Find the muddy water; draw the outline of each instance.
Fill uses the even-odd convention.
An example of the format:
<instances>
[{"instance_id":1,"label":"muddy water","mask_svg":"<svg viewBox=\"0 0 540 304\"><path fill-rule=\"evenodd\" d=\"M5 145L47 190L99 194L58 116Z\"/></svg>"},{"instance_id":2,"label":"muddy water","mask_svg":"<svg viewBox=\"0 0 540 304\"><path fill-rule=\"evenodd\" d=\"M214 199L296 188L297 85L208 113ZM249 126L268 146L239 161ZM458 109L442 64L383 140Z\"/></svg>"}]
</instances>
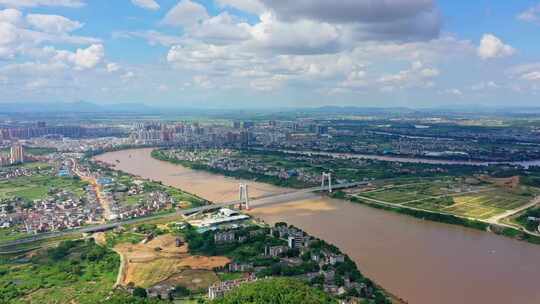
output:
<instances>
[{"instance_id":1,"label":"muddy water","mask_svg":"<svg viewBox=\"0 0 540 304\"><path fill-rule=\"evenodd\" d=\"M355 260L363 272L389 290L412 303L425 304L442 304L475 303L503 304L514 303L533 304L540 303L540 247L482 232L460 227L430 222L315 195L308 195L293 202L254 209L253 214L269 222L284 221L295 225L338 246ZM144 149L109 153L97 159L116 165L117 169L175 186L213 201L226 201L236 199L239 180L192 170L152 159L150 155L151 150ZM259 183L247 182L250 186L250 196L258 196L263 194L289 191L287 189Z\"/></svg>"}]
</instances>

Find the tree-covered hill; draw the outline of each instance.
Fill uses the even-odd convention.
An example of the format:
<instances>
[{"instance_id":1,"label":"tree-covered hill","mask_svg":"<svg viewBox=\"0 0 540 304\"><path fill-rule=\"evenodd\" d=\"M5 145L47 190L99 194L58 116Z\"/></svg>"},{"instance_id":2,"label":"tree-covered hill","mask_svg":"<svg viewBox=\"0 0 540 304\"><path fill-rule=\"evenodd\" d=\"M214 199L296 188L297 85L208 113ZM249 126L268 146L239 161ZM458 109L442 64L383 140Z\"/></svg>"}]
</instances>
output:
<instances>
[{"instance_id":1,"label":"tree-covered hill","mask_svg":"<svg viewBox=\"0 0 540 304\"><path fill-rule=\"evenodd\" d=\"M265 279L255 282L242 285L231 292L225 295L225 297L211 302L213 304L303 304L323 304L338 303L336 300L319 290L312 288L301 281L287 278L273 278L271 279Z\"/></svg>"}]
</instances>

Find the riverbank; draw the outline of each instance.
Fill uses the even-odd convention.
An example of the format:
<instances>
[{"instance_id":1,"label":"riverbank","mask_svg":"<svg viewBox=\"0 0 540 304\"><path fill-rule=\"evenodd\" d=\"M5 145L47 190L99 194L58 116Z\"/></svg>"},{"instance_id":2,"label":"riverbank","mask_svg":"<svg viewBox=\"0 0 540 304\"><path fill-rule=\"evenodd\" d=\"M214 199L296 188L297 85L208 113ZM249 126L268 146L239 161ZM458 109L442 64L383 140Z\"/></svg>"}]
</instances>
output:
<instances>
[{"instance_id":1,"label":"riverbank","mask_svg":"<svg viewBox=\"0 0 540 304\"><path fill-rule=\"evenodd\" d=\"M540 244L540 237L524 230L520 230L508 225L494 221L490 221L441 212L422 209L377 201L368 198L360 199L356 197L348 197L343 192L339 191L330 196L339 199L345 199L357 203L362 203L368 206L373 207L406 215L425 220L461 226L474 229L491 232L515 239L529 242L535 244ZM182 166L195 170L199 170L214 174L218 174L230 177L268 183L276 186L296 188L308 187L294 178L283 179L273 176L269 176L252 172L245 170L237 170L233 171L211 167L206 164L170 157L161 150L153 150L150 155L155 159Z\"/></svg>"},{"instance_id":2,"label":"riverbank","mask_svg":"<svg viewBox=\"0 0 540 304\"><path fill-rule=\"evenodd\" d=\"M202 164L168 157L158 149L152 151L151 156L155 159L178 165L195 170L199 170L214 174L216 174L239 179L246 179L269 184L280 187L284 187L298 189L307 188L305 187L313 186L295 179L282 179L278 177L258 174L244 170L231 171L215 168Z\"/></svg>"},{"instance_id":3,"label":"riverbank","mask_svg":"<svg viewBox=\"0 0 540 304\"><path fill-rule=\"evenodd\" d=\"M311 195L302 198L295 198L289 202L254 209L250 213L268 223L288 222L310 234L333 243L340 248L362 267L364 273L392 293L397 294L414 304L448 304L476 302L480 303L503 304L511 302L527 303L540 301L540 292L536 284L540 266L537 262L540 251L540 247L478 230L428 221L368 207L362 204L345 203L325 196ZM119 170L154 180L158 180L170 186L178 187L212 201L223 202L237 199L239 182L249 184L251 194L256 196L272 193L290 192L292 190L246 180L239 180L195 170L156 160L151 157L151 148L110 153L98 156L99 160L112 164ZM502 272L506 280L493 282L493 277L499 277Z\"/></svg>"},{"instance_id":4,"label":"riverbank","mask_svg":"<svg viewBox=\"0 0 540 304\"><path fill-rule=\"evenodd\" d=\"M349 198L344 197L338 193L334 193L333 198L346 199L350 202L362 204L379 209L389 211L414 217L419 219L426 220L465 227L488 232L514 239L527 242L533 244L540 245L540 237L530 232L524 231L502 224L490 223L486 221L477 220L461 217L454 215L428 211L419 209L380 203L378 202L359 199L355 197Z\"/></svg>"}]
</instances>

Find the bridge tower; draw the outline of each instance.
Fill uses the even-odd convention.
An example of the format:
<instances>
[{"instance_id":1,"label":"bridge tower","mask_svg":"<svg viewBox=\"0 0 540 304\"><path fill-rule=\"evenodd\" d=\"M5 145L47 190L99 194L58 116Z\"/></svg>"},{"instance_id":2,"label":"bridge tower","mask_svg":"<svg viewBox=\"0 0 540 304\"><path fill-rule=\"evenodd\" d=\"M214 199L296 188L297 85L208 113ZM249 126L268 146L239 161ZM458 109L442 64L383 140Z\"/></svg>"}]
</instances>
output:
<instances>
[{"instance_id":1,"label":"bridge tower","mask_svg":"<svg viewBox=\"0 0 540 304\"><path fill-rule=\"evenodd\" d=\"M327 180L328 188L329 193L332 193L332 178L331 173L325 173L323 172L322 174L321 187L324 191L325 185L325 183Z\"/></svg>"},{"instance_id":2,"label":"bridge tower","mask_svg":"<svg viewBox=\"0 0 540 304\"><path fill-rule=\"evenodd\" d=\"M248 210L250 209L249 203L248 186L247 184L246 184L240 184L239 187L239 194L240 208L241 210L243 205L247 211Z\"/></svg>"}]
</instances>

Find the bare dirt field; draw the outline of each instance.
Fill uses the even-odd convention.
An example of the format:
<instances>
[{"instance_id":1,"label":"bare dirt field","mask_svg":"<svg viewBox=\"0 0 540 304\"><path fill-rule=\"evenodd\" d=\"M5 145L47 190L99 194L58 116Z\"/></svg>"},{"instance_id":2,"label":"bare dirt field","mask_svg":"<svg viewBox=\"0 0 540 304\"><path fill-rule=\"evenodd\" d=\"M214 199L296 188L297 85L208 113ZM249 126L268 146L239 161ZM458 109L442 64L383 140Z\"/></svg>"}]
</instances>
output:
<instances>
[{"instance_id":1,"label":"bare dirt field","mask_svg":"<svg viewBox=\"0 0 540 304\"><path fill-rule=\"evenodd\" d=\"M119 284L124 285L131 283L141 287L149 287L158 283L180 276L186 282L197 278L189 278L189 273L181 274L188 270L201 270L212 271L214 268L226 266L230 261L227 257L215 257L193 256L188 253L189 249L186 243L176 248L176 237L169 235L164 235L156 238L145 244L119 244L114 248L122 257L123 264ZM202 282L213 281L208 279L209 276L205 275L203 279L198 279ZM191 285L195 285L200 281L196 280Z\"/></svg>"}]
</instances>

